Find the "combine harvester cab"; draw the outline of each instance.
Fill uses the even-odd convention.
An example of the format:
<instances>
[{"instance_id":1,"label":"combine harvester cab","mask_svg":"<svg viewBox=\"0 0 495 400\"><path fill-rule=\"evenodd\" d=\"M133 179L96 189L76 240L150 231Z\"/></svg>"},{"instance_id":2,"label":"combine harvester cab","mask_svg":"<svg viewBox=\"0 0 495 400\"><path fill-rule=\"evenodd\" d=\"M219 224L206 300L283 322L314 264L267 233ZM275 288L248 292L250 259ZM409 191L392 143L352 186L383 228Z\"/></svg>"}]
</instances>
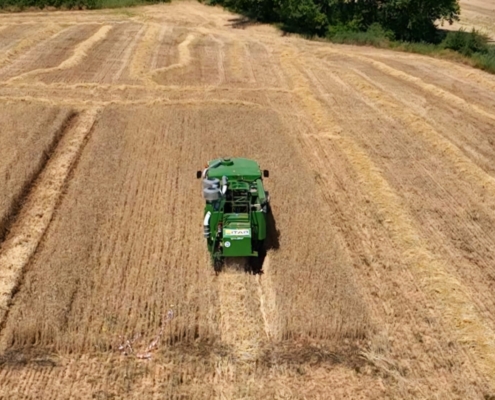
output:
<instances>
[{"instance_id":1,"label":"combine harvester cab","mask_svg":"<svg viewBox=\"0 0 495 400\"><path fill-rule=\"evenodd\" d=\"M214 160L209 162L205 170L197 172L197 178L202 180L203 196L206 202L203 223L204 233L214 268L217 273L221 270L226 257L249 257L253 264L257 264L258 258L264 255L264 243L267 233L267 225L266 214L270 212L268 192L265 191L263 184L263 177L268 177L270 173L266 170L262 172L257 162L243 158L225 158Z\"/></svg>"}]
</instances>

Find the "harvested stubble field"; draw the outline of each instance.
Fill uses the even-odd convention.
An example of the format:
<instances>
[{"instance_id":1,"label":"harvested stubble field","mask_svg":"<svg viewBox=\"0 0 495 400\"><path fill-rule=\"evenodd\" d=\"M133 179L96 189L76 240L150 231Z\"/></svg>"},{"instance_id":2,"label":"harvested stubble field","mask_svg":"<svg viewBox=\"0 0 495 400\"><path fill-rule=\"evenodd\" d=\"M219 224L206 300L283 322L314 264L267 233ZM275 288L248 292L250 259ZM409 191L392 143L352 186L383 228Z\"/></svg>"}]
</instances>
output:
<instances>
[{"instance_id":1,"label":"harvested stubble field","mask_svg":"<svg viewBox=\"0 0 495 400\"><path fill-rule=\"evenodd\" d=\"M473 28L489 36L493 42L495 39L495 3L490 0L459 0L462 11L461 20L451 25L444 24L443 29L452 29L457 30L461 28L469 31L473 29Z\"/></svg>"},{"instance_id":2,"label":"harvested stubble field","mask_svg":"<svg viewBox=\"0 0 495 400\"><path fill-rule=\"evenodd\" d=\"M218 398L354 398L492 398L495 394L495 93L495 77L446 61L380 50L306 41L261 25L242 25L236 15L188 1L132 9L128 14L113 11L30 13L0 16L0 156L0 229L4 233L0 253L0 397L5 399ZM245 275L242 264L233 263L217 278L213 273L201 232L203 202L194 172L210 159L223 155L252 157L273 173L268 181L275 221L263 275Z\"/></svg>"}]
</instances>

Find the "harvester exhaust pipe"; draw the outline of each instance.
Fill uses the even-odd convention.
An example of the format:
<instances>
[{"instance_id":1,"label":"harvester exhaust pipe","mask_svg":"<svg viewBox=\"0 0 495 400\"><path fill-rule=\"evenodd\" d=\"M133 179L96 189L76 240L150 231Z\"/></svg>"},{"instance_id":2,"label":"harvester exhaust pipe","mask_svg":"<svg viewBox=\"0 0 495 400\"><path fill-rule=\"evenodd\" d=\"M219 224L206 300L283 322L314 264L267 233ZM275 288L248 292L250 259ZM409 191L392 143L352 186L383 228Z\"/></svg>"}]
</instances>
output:
<instances>
[{"instance_id":1,"label":"harvester exhaust pipe","mask_svg":"<svg viewBox=\"0 0 495 400\"><path fill-rule=\"evenodd\" d=\"M210 229L209 225L211 214L211 213L209 210L205 216L204 221L203 227L204 225L204 236L205 238L209 238L210 234Z\"/></svg>"},{"instance_id":2,"label":"harvester exhaust pipe","mask_svg":"<svg viewBox=\"0 0 495 400\"><path fill-rule=\"evenodd\" d=\"M206 178L206 175L209 169L218 167L219 166L223 163L222 162L221 160L215 163L204 169L202 176L204 178Z\"/></svg>"},{"instance_id":3,"label":"harvester exhaust pipe","mask_svg":"<svg viewBox=\"0 0 495 400\"><path fill-rule=\"evenodd\" d=\"M223 176L222 179L222 189L221 191L222 195L226 195L225 194L227 190L227 180L228 180L226 176Z\"/></svg>"}]
</instances>

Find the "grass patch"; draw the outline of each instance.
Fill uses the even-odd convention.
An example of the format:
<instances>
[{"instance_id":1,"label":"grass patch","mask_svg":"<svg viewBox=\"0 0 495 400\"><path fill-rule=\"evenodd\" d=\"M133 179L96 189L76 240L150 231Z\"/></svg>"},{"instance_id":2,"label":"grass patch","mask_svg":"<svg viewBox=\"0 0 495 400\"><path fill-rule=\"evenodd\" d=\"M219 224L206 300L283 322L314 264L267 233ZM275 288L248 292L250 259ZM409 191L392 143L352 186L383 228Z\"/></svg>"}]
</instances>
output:
<instances>
[{"instance_id":1,"label":"grass patch","mask_svg":"<svg viewBox=\"0 0 495 400\"><path fill-rule=\"evenodd\" d=\"M167 3L172 1L170 0L96 0L97 5L96 6L97 9L116 9L123 8L134 7L142 5L146 5L160 3ZM131 17L133 14L124 10L123 11L124 14L130 14Z\"/></svg>"},{"instance_id":2,"label":"grass patch","mask_svg":"<svg viewBox=\"0 0 495 400\"><path fill-rule=\"evenodd\" d=\"M334 43L343 44L371 46L381 48L418 54L446 59L458 62L495 74L495 46L488 44L488 37L475 30L468 32L462 30L450 32L445 32L439 31L436 43L418 42L407 42L394 40L393 32L385 30L378 24L373 24L365 31L356 30L348 26L333 26L329 27L326 39Z\"/></svg>"},{"instance_id":3,"label":"grass patch","mask_svg":"<svg viewBox=\"0 0 495 400\"><path fill-rule=\"evenodd\" d=\"M105 8L110 9L117 8L136 7L134 6L142 5L148 3L147 1L141 0L97 0L97 8L101 9Z\"/></svg>"},{"instance_id":4,"label":"grass patch","mask_svg":"<svg viewBox=\"0 0 495 400\"><path fill-rule=\"evenodd\" d=\"M486 54L475 54L471 56L471 59L474 63L475 67L486 71L495 74L495 47L492 46L491 50Z\"/></svg>"},{"instance_id":5,"label":"grass patch","mask_svg":"<svg viewBox=\"0 0 495 400\"><path fill-rule=\"evenodd\" d=\"M365 31L361 31L348 25L329 26L326 38L335 43L344 44L367 45L384 48L390 47L394 37L393 32L383 29L379 23L374 23Z\"/></svg>"},{"instance_id":6,"label":"grass patch","mask_svg":"<svg viewBox=\"0 0 495 400\"><path fill-rule=\"evenodd\" d=\"M169 2L172 0L0 0L0 10L10 12L17 12L26 10L47 9L61 9L70 10L77 9L81 10L86 9L111 9L133 7L143 5Z\"/></svg>"}]
</instances>

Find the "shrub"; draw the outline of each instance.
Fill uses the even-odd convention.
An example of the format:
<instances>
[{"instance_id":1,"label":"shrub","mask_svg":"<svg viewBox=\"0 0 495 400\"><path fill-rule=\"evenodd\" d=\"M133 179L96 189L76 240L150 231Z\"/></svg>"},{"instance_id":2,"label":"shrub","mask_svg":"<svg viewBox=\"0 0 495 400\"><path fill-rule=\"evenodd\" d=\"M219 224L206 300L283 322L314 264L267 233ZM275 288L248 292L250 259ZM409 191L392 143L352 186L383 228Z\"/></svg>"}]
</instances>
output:
<instances>
[{"instance_id":1,"label":"shrub","mask_svg":"<svg viewBox=\"0 0 495 400\"><path fill-rule=\"evenodd\" d=\"M279 11L283 29L290 32L302 33L310 36L313 35L323 35L328 24L328 20L326 15L322 13L320 7L312 0L279 0Z\"/></svg>"},{"instance_id":2,"label":"shrub","mask_svg":"<svg viewBox=\"0 0 495 400\"><path fill-rule=\"evenodd\" d=\"M459 31L449 32L444 40L441 44L441 47L456 51L466 56L470 56L476 53L487 53L489 49L487 36L482 34L474 29L470 32L466 32L462 29Z\"/></svg>"},{"instance_id":3,"label":"shrub","mask_svg":"<svg viewBox=\"0 0 495 400\"><path fill-rule=\"evenodd\" d=\"M110 8L126 7L149 3L167 2L171 0L0 0L0 9L22 10L27 7L36 7L40 9L47 7L52 7L70 9L87 9Z\"/></svg>"},{"instance_id":4,"label":"shrub","mask_svg":"<svg viewBox=\"0 0 495 400\"><path fill-rule=\"evenodd\" d=\"M334 42L339 43L370 45L381 47L389 47L390 41L394 39L394 35L392 31L386 30L378 23L374 23L364 32L359 30L356 26L351 25L342 25L330 26L328 30L327 37Z\"/></svg>"},{"instance_id":5,"label":"shrub","mask_svg":"<svg viewBox=\"0 0 495 400\"><path fill-rule=\"evenodd\" d=\"M475 53L472 57L475 62L476 67L495 74L495 48L491 48L485 53Z\"/></svg>"}]
</instances>

